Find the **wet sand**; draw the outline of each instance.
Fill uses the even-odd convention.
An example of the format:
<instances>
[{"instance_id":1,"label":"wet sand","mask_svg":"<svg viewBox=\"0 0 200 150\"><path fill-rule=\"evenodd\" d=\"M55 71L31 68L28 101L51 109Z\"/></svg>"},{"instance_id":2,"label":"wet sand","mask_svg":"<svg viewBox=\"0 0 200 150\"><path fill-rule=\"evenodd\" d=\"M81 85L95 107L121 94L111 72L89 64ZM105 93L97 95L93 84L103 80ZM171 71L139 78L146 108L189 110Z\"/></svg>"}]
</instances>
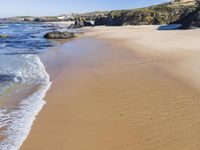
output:
<instances>
[{"instance_id":1,"label":"wet sand","mask_svg":"<svg viewBox=\"0 0 200 150\"><path fill-rule=\"evenodd\" d=\"M51 88L47 94L46 99L47 103L35 121L33 127L29 136L21 148L21 150L64 150L68 149L73 150L135 150L199 150L200 146L200 114L199 67L200 63L198 46L199 36L199 30L195 32L190 31L156 31L154 27L130 27L110 28L100 27L92 29L83 37L62 45L52 50L47 54L41 57L44 63L53 83Z\"/></svg>"}]
</instances>

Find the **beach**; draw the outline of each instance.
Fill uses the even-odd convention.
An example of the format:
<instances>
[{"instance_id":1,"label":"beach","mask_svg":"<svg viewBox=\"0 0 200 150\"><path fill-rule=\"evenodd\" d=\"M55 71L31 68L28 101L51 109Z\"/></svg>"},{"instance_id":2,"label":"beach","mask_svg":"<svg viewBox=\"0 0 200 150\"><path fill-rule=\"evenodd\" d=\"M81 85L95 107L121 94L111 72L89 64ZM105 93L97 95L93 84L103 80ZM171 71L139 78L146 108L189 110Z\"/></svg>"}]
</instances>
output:
<instances>
[{"instance_id":1,"label":"beach","mask_svg":"<svg viewBox=\"0 0 200 150\"><path fill-rule=\"evenodd\" d=\"M87 28L83 36L72 40L50 49L48 53L41 55L40 58L43 63L52 83L51 87L45 98L46 104L37 116L30 133L20 150L95 150L136 150L199 150L200 144L200 110L200 83L199 69L200 61L200 52L199 48L200 30L172 30L166 31L158 30L158 26L128 26L124 27L101 27Z\"/></svg>"}]
</instances>

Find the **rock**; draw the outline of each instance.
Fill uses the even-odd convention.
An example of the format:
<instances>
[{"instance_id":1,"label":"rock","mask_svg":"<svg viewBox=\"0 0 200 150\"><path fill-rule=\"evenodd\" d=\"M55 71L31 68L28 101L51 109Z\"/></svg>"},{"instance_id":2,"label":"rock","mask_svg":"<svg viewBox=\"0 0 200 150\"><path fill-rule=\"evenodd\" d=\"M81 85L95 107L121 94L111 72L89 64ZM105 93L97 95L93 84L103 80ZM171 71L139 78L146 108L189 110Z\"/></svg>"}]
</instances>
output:
<instances>
[{"instance_id":1,"label":"rock","mask_svg":"<svg viewBox=\"0 0 200 150\"><path fill-rule=\"evenodd\" d=\"M95 26L108 25L109 23L109 21L107 16L97 16L95 20L94 26L95 24Z\"/></svg>"},{"instance_id":2,"label":"rock","mask_svg":"<svg viewBox=\"0 0 200 150\"><path fill-rule=\"evenodd\" d=\"M80 18L76 18L75 21L74 25L70 25L69 29L70 28L80 28L89 26L93 26L91 22L87 21L83 18L79 17Z\"/></svg>"},{"instance_id":3,"label":"rock","mask_svg":"<svg viewBox=\"0 0 200 150\"><path fill-rule=\"evenodd\" d=\"M75 37L75 34L74 33L66 32L52 31L54 32L50 32L44 35L44 38L49 39L70 39Z\"/></svg>"},{"instance_id":4,"label":"rock","mask_svg":"<svg viewBox=\"0 0 200 150\"><path fill-rule=\"evenodd\" d=\"M6 35L0 35L0 38L12 38L12 36Z\"/></svg>"},{"instance_id":5,"label":"rock","mask_svg":"<svg viewBox=\"0 0 200 150\"><path fill-rule=\"evenodd\" d=\"M74 29L74 24L71 24L66 28L70 29Z\"/></svg>"},{"instance_id":6,"label":"rock","mask_svg":"<svg viewBox=\"0 0 200 150\"><path fill-rule=\"evenodd\" d=\"M182 20L180 22L182 25L183 26L179 29L189 29L196 28L200 28L200 10L197 10L189 14Z\"/></svg>"},{"instance_id":7,"label":"rock","mask_svg":"<svg viewBox=\"0 0 200 150\"><path fill-rule=\"evenodd\" d=\"M74 29L75 28L80 28L84 27L84 20L82 18L79 18L75 19Z\"/></svg>"},{"instance_id":8,"label":"rock","mask_svg":"<svg viewBox=\"0 0 200 150\"><path fill-rule=\"evenodd\" d=\"M84 25L85 27L89 26L93 26L93 24L89 21L84 21Z\"/></svg>"}]
</instances>

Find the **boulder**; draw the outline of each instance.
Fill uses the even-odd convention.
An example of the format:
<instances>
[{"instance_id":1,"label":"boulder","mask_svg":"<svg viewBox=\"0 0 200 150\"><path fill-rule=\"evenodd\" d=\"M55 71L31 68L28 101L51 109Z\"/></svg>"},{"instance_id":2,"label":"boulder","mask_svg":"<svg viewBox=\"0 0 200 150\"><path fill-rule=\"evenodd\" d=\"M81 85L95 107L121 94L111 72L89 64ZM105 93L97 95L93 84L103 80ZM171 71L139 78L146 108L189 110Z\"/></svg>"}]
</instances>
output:
<instances>
[{"instance_id":1,"label":"boulder","mask_svg":"<svg viewBox=\"0 0 200 150\"><path fill-rule=\"evenodd\" d=\"M0 35L0 38L12 38L12 36L6 35Z\"/></svg>"},{"instance_id":2,"label":"boulder","mask_svg":"<svg viewBox=\"0 0 200 150\"><path fill-rule=\"evenodd\" d=\"M87 20L81 17L75 19L75 23L69 27L72 28L80 28L89 26L93 26L91 22L87 21L85 21Z\"/></svg>"},{"instance_id":3,"label":"boulder","mask_svg":"<svg viewBox=\"0 0 200 150\"><path fill-rule=\"evenodd\" d=\"M49 39L70 39L75 37L75 34L74 33L66 32L52 31L54 32L50 32L44 35L44 38Z\"/></svg>"},{"instance_id":4,"label":"boulder","mask_svg":"<svg viewBox=\"0 0 200 150\"><path fill-rule=\"evenodd\" d=\"M84 20L81 18L77 18L76 20L75 18L74 28L80 28L84 27Z\"/></svg>"}]
</instances>

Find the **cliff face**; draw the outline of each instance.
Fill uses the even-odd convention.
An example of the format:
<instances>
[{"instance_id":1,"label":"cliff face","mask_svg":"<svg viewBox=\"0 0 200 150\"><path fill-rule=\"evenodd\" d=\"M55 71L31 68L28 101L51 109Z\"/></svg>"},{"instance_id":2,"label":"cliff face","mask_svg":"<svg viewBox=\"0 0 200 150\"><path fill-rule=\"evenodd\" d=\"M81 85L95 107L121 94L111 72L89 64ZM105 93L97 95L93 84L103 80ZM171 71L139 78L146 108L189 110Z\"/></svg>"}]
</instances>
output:
<instances>
[{"instance_id":1,"label":"cliff face","mask_svg":"<svg viewBox=\"0 0 200 150\"><path fill-rule=\"evenodd\" d=\"M181 20L180 19L180 23L182 24L182 27L180 28L185 29L200 28L200 6L198 6L196 10L189 14L184 18Z\"/></svg>"},{"instance_id":2,"label":"cliff face","mask_svg":"<svg viewBox=\"0 0 200 150\"><path fill-rule=\"evenodd\" d=\"M95 21L95 25L105 25L112 26L131 25L148 25L167 24L172 23L181 20L196 9L195 5L185 5L179 4L181 5L174 4L174 2L170 2L172 3L167 3L163 4L140 9L126 10L112 11L110 12L106 15L102 16L98 16Z\"/></svg>"}]
</instances>

